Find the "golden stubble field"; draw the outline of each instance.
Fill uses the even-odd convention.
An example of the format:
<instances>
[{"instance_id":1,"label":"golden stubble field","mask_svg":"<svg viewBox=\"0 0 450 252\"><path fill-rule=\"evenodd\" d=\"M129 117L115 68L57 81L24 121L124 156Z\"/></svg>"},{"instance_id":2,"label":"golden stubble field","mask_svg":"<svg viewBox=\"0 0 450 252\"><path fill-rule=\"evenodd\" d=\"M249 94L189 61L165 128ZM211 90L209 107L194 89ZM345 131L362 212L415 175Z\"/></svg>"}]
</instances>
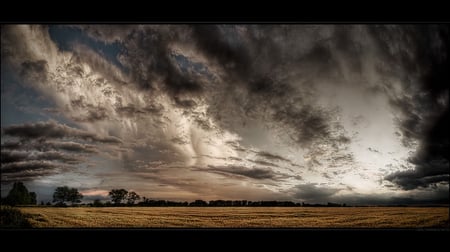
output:
<instances>
[{"instance_id":1,"label":"golden stubble field","mask_svg":"<svg viewBox=\"0 0 450 252\"><path fill-rule=\"evenodd\" d=\"M100 208L81 207L71 208L37 207L23 207L19 209L24 213L29 214L29 220L33 227L40 228L449 228L449 208L441 207L351 207L345 208L335 207L315 207L311 208L305 207L182 207L122 207Z\"/></svg>"}]
</instances>

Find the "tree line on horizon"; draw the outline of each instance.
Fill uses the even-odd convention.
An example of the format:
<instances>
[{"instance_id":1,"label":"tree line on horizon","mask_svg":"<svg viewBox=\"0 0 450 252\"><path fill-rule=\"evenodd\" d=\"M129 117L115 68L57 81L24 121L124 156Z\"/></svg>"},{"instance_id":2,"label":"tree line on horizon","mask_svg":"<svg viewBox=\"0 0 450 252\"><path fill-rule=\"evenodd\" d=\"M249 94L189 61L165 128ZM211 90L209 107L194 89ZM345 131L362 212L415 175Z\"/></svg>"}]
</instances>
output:
<instances>
[{"instance_id":1,"label":"tree line on horizon","mask_svg":"<svg viewBox=\"0 0 450 252\"><path fill-rule=\"evenodd\" d=\"M67 206L66 202L70 202L72 206L108 207L131 206L167 207L183 206L196 207L346 207L346 203L342 204L328 202L327 204L319 204L297 203L290 201L261 201L239 200L212 200L208 202L200 199L190 202L185 201L181 202L165 200L156 200L143 197L140 202L141 197L136 192L123 189L112 189L108 194L112 201L103 202L99 199L95 199L93 203L83 204L79 204L84 196L75 188L70 188L66 186L56 188L53 194L53 204L48 201L45 205L42 200L40 205L63 207ZM37 196L35 192L29 192L22 182L15 182L12 188L6 197L1 199L1 204L13 206L20 205L37 205Z\"/></svg>"}]
</instances>

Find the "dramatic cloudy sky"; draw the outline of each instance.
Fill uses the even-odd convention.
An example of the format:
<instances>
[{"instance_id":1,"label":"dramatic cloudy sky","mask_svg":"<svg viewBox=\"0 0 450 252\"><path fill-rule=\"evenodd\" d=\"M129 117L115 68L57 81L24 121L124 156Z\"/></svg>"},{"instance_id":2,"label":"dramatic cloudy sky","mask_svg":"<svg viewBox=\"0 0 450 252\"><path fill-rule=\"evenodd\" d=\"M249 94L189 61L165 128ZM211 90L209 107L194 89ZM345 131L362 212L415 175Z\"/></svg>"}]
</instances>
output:
<instances>
[{"instance_id":1,"label":"dramatic cloudy sky","mask_svg":"<svg viewBox=\"0 0 450 252\"><path fill-rule=\"evenodd\" d=\"M65 185L78 188L87 200L97 198L106 199L108 190L124 187L148 198L174 200L216 199L281 200L315 203L337 202L350 204L445 203L449 202L449 114L450 32L448 26L436 25L196 25L2 25L1 33L1 194L5 197L14 181L23 181L28 188L38 194L38 200L50 200L55 187Z\"/></svg>"}]
</instances>

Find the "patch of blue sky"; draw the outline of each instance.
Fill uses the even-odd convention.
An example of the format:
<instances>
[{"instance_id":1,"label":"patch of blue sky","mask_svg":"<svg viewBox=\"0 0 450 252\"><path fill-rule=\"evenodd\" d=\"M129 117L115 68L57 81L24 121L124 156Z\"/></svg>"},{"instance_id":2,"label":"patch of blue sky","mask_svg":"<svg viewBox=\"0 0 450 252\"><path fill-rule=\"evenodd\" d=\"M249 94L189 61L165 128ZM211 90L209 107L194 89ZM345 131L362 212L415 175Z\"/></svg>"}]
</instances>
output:
<instances>
[{"instance_id":1,"label":"patch of blue sky","mask_svg":"<svg viewBox=\"0 0 450 252\"><path fill-rule=\"evenodd\" d=\"M8 70L2 68L1 83L1 127L10 126L8 125L16 124L29 123L39 121L46 121L50 119L56 120L60 122L67 123L67 120L63 117L45 110L48 108L55 108L55 104L51 100L46 98L36 90L23 84L8 71Z\"/></svg>"},{"instance_id":2,"label":"patch of blue sky","mask_svg":"<svg viewBox=\"0 0 450 252\"><path fill-rule=\"evenodd\" d=\"M203 63L191 61L189 58L181 54L173 54L172 57L174 58L183 74L187 74L189 71L193 71L205 76L210 80L211 80L215 77L213 75Z\"/></svg>"},{"instance_id":3,"label":"patch of blue sky","mask_svg":"<svg viewBox=\"0 0 450 252\"><path fill-rule=\"evenodd\" d=\"M60 50L71 51L73 43L79 43L87 46L104 57L107 60L118 67L124 72L128 72L128 69L123 66L118 59L118 55L122 52L123 46L119 42L109 43L105 43L101 41L93 39L81 30L75 27L70 27L59 25L50 25L49 28L49 33L51 38L56 44Z\"/></svg>"}]
</instances>

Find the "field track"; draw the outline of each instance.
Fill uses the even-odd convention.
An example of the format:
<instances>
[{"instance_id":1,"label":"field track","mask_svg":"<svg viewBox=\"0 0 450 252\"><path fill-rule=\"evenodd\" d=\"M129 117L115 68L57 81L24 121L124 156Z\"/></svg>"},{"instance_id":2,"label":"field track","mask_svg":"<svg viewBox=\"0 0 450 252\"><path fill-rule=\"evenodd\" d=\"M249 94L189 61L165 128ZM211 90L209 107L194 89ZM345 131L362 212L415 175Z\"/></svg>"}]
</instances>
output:
<instances>
[{"instance_id":1,"label":"field track","mask_svg":"<svg viewBox=\"0 0 450 252\"><path fill-rule=\"evenodd\" d=\"M23 207L19 209L25 214L29 214L28 218L33 227L40 228L181 228L444 228L449 229L449 208L443 207L339 207L231 207L121 207L114 208L72 207L65 208L44 207Z\"/></svg>"}]
</instances>

